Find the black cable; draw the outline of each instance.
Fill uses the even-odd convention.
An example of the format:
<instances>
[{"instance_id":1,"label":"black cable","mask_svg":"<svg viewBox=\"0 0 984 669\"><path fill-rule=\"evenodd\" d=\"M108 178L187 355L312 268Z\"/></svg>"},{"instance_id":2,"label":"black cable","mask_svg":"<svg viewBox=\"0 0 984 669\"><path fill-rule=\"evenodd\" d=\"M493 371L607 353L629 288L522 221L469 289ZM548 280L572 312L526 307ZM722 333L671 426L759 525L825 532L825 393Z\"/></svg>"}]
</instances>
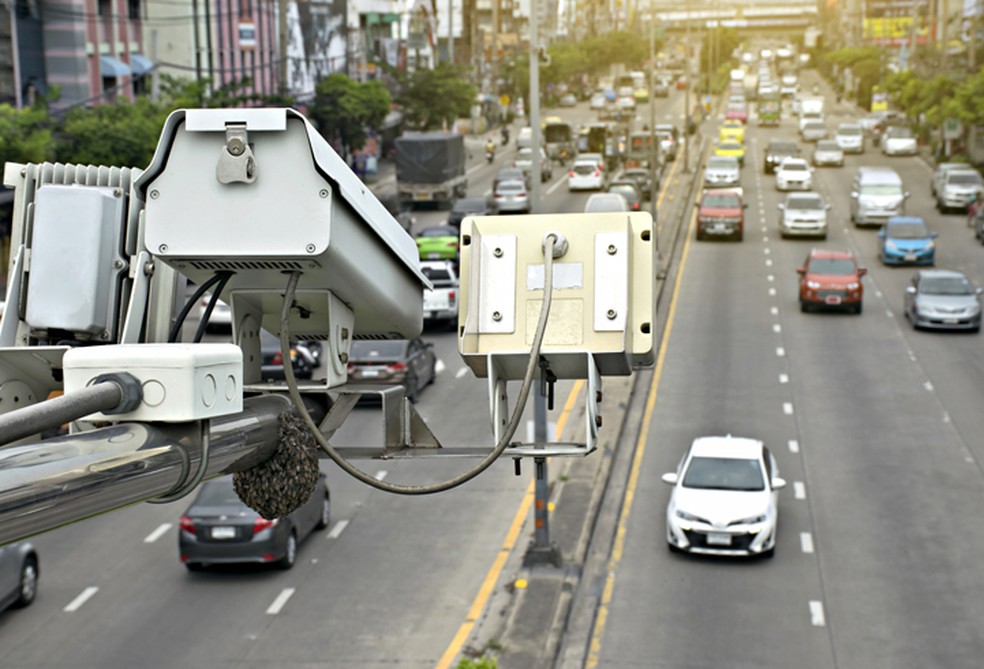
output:
<instances>
[{"instance_id":1,"label":"black cable","mask_svg":"<svg viewBox=\"0 0 984 669\"><path fill-rule=\"evenodd\" d=\"M233 275L233 272L227 271L216 273L216 277L221 276L218 282L217 287L213 292L204 312L201 318L193 341L196 343L200 342L205 332L208 322L221 293L224 288Z\"/></svg>"},{"instance_id":2,"label":"black cable","mask_svg":"<svg viewBox=\"0 0 984 669\"><path fill-rule=\"evenodd\" d=\"M184 322L191 309L208 289L222 278L221 273L217 273L200 285L193 295L187 301L178 315L168 337L168 342L173 343L177 341Z\"/></svg>"}]
</instances>

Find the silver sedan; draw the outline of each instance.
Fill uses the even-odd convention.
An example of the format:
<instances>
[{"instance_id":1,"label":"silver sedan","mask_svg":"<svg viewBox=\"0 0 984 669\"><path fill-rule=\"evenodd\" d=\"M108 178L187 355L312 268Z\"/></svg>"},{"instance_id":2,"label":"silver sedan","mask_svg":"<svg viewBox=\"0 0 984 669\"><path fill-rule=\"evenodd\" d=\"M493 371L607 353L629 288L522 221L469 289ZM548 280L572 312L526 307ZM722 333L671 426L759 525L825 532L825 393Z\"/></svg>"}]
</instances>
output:
<instances>
[{"instance_id":1,"label":"silver sedan","mask_svg":"<svg viewBox=\"0 0 984 669\"><path fill-rule=\"evenodd\" d=\"M981 326L981 288L975 288L962 272L942 269L928 269L917 272L906 287L905 300L905 315L915 328L950 329L978 332Z\"/></svg>"}]
</instances>

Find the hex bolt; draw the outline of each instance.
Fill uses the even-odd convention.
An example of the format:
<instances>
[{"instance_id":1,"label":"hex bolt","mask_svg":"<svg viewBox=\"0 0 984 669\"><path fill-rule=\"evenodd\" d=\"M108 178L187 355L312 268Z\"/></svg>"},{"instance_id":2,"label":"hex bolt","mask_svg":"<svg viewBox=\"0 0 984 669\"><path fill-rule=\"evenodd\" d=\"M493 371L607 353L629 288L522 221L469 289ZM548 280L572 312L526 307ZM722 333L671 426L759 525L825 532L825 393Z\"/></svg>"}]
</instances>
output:
<instances>
[{"instance_id":1,"label":"hex bolt","mask_svg":"<svg viewBox=\"0 0 984 669\"><path fill-rule=\"evenodd\" d=\"M329 191L326 189L321 189L319 192L319 196L322 198L327 198L329 195Z\"/></svg>"},{"instance_id":2,"label":"hex bolt","mask_svg":"<svg viewBox=\"0 0 984 669\"><path fill-rule=\"evenodd\" d=\"M347 364L349 360L349 356L348 353L343 352L339 354L339 359L342 364Z\"/></svg>"},{"instance_id":3,"label":"hex bolt","mask_svg":"<svg viewBox=\"0 0 984 669\"><path fill-rule=\"evenodd\" d=\"M109 340L110 336L109 332L104 330L100 334L100 339L105 340Z\"/></svg>"},{"instance_id":4,"label":"hex bolt","mask_svg":"<svg viewBox=\"0 0 984 669\"><path fill-rule=\"evenodd\" d=\"M606 313L607 318L610 320L614 320L617 316L617 312L613 309L609 309Z\"/></svg>"},{"instance_id":5,"label":"hex bolt","mask_svg":"<svg viewBox=\"0 0 984 669\"><path fill-rule=\"evenodd\" d=\"M117 198L122 197L122 190L118 188L114 188L113 191L113 196Z\"/></svg>"},{"instance_id":6,"label":"hex bolt","mask_svg":"<svg viewBox=\"0 0 984 669\"><path fill-rule=\"evenodd\" d=\"M595 418L595 424L597 428L601 428L603 424L603 419L601 415L596 415Z\"/></svg>"},{"instance_id":7,"label":"hex bolt","mask_svg":"<svg viewBox=\"0 0 984 669\"><path fill-rule=\"evenodd\" d=\"M607 251L609 255L615 255L617 252L617 248L614 244L610 244L607 248Z\"/></svg>"},{"instance_id":8,"label":"hex bolt","mask_svg":"<svg viewBox=\"0 0 984 669\"><path fill-rule=\"evenodd\" d=\"M599 390L600 391L596 391L596 400L595 398L596 403L601 403L603 399L603 392Z\"/></svg>"},{"instance_id":9,"label":"hex bolt","mask_svg":"<svg viewBox=\"0 0 984 669\"><path fill-rule=\"evenodd\" d=\"M493 255L498 258L502 257L503 253L502 249L500 247L496 247L493 252Z\"/></svg>"},{"instance_id":10,"label":"hex bolt","mask_svg":"<svg viewBox=\"0 0 984 669\"><path fill-rule=\"evenodd\" d=\"M159 191L155 189L150 192L150 195L151 199L158 199L159 195Z\"/></svg>"},{"instance_id":11,"label":"hex bolt","mask_svg":"<svg viewBox=\"0 0 984 669\"><path fill-rule=\"evenodd\" d=\"M493 321L497 321L495 322L501 321L502 317L501 313L499 311L495 311L492 313L492 317Z\"/></svg>"},{"instance_id":12,"label":"hex bolt","mask_svg":"<svg viewBox=\"0 0 984 669\"><path fill-rule=\"evenodd\" d=\"M313 244L308 244L306 247L306 251L309 253L314 253L317 247Z\"/></svg>"}]
</instances>

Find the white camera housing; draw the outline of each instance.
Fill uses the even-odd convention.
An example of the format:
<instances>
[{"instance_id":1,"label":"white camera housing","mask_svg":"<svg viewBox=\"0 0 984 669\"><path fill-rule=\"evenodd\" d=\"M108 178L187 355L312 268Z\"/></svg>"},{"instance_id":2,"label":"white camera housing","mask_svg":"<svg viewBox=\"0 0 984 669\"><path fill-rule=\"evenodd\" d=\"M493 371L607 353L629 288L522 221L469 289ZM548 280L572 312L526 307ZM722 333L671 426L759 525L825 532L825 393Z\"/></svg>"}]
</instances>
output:
<instances>
[{"instance_id":1,"label":"white camera housing","mask_svg":"<svg viewBox=\"0 0 984 669\"><path fill-rule=\"evenodd\" d=\"M302 271L289 323L292 337L344 342L335 354L345 353L352 338L409 338L422 331L422 293L430 284L420 270L416 244L305 118L292 109L194 109L174 111L167 119L153 161L134 186L144 202L144 243L149 253L200 284L221 271L235 272L222 295L233 306L234 326L247 312L266 330L279 333L284 288L290 271Z\"/></svg>"}]
</instances>

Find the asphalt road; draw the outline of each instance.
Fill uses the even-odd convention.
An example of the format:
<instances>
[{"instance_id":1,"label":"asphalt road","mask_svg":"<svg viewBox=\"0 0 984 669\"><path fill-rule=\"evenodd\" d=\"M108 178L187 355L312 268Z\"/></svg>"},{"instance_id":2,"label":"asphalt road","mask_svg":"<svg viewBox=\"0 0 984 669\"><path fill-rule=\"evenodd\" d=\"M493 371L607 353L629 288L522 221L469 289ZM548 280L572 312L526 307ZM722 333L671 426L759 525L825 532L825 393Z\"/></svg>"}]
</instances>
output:
<instances>
[{"instance_id":1,"label":"asphalt road","mask_svg":"<svg viewBox=\"0 0 984 669\"><path fill-rule=\"evenodd\" d=\"M778 131L749 127L749 155L742 177L749 209L744 243L694 242L692 230L682 259L673 321L669 322L663 368L656 373L657 394L637 480L626 497L624 550L615 556L610 601L594 627L596 646L588 667L797 667L804 669L979 667L984 650L984 572L978 567L984 546L984 521L974 512L984 493L981 393L984 345L979 334L915 332L902 315L903 288L915 269L885 267L878 261L875 229L856 229L849 221L848 194L854 167L888 164L897 169L911 194L906 212L923 216L938 233L937 266L964 270L978 286L984 285L983 252L960 214L938 215L929 196L930 169L920 158L887 158L869 147L865 155L848 157L846 167L816 169L816 188L832 202L830 237L826 242L779 239L774 177L761 174L762 155L769 136L796 136L788 117ZM772 560L722 560L674 555L667 551L664 519L670 488L659 480L662 473L674 470L686 446L698 435L729 434L760 438L773 450L789 487L780 493L780 525L777 552ZM813 245L853 248L867 268L863 315L799 312L795 271ZM845 104L831 111L830 125L857 116Z\"/></svg>"},{"instance_id":2,"label":"asphalt road","mask_svg":"<svg viewBox=\"0 0 984 669\"><path fill-rule=\"evenodd\" d=\"M477 479L454 491L424 498L406 498L378 492L350 479L324 461L332 496L332 521L329 530L312 535L301 545L297 564L290 572L248 567L188 573L178 560L176 524L191 498L166 505L141 504L34 538L42 559L39 597L29 609L0 613L0 665L7 669L70 667L108 669L214 667L434 667L445 653L495 560L529 483L530 467L516 478L511 461L498 463ZM424 337L433 342L440 362L437 382L422 392L417 408L445 445L492 446L485 379L475 379L458 358L453 332L428 331ZM362 463L367 472L410 485L450 478L473 463L469 460ZM336 438L338 445L377 444L381 433L375 411L360 406ZM495 165L485 165L480 139L470 141L470 194L488 193L494 171L512 158L514 147L499 152ZM588 193L567 194L564 171L555 168L553 179L544 185L544 211L581 211ZM659 121L682 112L682 94L660 102ZM442 222L446 211L417 211L417 228ZM584 103L576 109L555 112L569 119L586 120L592 116ZM558 387L558 397L564 398L570 386ZM528 522L523 536L532 533Z\"/></svg>"}]
</instances>

